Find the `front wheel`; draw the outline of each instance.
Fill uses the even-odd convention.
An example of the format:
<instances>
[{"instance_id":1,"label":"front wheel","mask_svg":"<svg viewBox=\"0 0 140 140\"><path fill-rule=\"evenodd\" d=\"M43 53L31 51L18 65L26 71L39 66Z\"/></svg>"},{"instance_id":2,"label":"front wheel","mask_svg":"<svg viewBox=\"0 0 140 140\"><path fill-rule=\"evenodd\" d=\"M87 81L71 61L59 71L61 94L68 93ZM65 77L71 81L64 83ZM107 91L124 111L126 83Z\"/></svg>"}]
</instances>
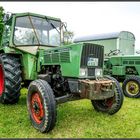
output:
<instances>
[{"instance_id":1,"label":"front wheel","mask_svg":"<svg viewBox=\"0 0 140 140\"><path fill-rule=\"evenodd\" d=\"M47 82L43 80L39 79L30 83L28 90L27 101L27 106L30 118L31 121L33 126L41 132L48 132L54 128L56 120L56 104L52 89L51 88Z\"/></svg>"},{"instance_id":2,"label":"front wheel","mask_svg":"<svg viewBox=\"0 0 140 140\"><path fill-rule=\"evenodd\" d=\"M136 98L140 97L140 78L135 76L131 76L127 78L126 78L123 83L122 88L125 96L131 98Z\"/></svg>"},{"instance_id":3,"label":"front wheel","mask_svg":"<svg viewBox=\"0 0 140 140\"><path fill-rule=\"evenodd\" d=\"M120 109L123 103L123 93L121 87L119 83L115 78L107 76L108 79L115 81L115 85L114 96L110 98L102 100L91 100L92 104L96 111L99 111L107 113L111 115L112 115L118 112Z\"/></svg>"}]
</instances>

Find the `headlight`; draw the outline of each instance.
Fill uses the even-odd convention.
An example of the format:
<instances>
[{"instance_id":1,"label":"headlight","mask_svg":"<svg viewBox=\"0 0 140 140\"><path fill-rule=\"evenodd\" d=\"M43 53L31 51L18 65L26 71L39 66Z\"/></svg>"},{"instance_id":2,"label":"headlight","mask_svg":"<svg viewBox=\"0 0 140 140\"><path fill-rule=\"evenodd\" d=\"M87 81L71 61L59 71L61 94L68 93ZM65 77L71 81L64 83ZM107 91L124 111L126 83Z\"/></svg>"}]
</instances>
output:
<instances>
[{"instance_id":1,"label":"headlight","mask_svg":"<svg viewBox=\"0 0 140 140\"><path fill-rule=\"evenodd\" d=\"M87 69L85 68L80 68L80 76L87 76Z\"/></svg>"},{"instance_id":2,"label":"headlight","mask_svg":"<svg viewBox=\"0 0 140 140\"><path fill-rule=\"evenodd\" d=\"M95 72L95 76L98 77L102 77L103 75L103 70L101 69L97 69L96 67Z\"/></svg>"}]
</instances>

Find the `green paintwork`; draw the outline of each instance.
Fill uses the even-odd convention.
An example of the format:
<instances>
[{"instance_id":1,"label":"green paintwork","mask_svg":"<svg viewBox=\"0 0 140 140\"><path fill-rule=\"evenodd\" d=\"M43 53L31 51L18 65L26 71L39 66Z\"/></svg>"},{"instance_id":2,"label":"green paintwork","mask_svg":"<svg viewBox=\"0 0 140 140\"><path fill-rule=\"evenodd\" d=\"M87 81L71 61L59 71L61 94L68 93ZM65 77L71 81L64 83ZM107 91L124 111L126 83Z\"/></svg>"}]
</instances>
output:
<instances>
[{"instance_id":1,"label":"green paintwork","mask_svg":"<svg viewBox=\"0 0 140 140\"><path fill-rule=\"evenodd\" d=\"M82 51L83 43L76 43L78 44L74 44L58 47L60 48L53 49L49 49L46 51L42 50L41 52L40 50L40 57L38 57L42 60L40 60L42 63L42 65L61 65L61 69L63 77L64 76L79 77L79 73L81 56ZM41 57L42 54L44 57ZM43 61L42 59L43 58Z\"/></svg>"},{"instance_id":2,"label":"green paintwork","mask_svg":"<svg viewBox=\"0 0 140 140\"><path fill-rule=\"evenodd\" d=\"M107 68L109 72L109 68L111 71L111 75L123 76L125 77L129 75L140 75L140 56L127 55L125 56L112 56L112 57L108 59L108 62L112 65L111 69L110 67ZM132 73L127 73L127 69L130 68L132 68L134 73L130 74Z\"/></svg>"},{"instance_id":3,"label":"green paintwork","mask_svg":"<svg viewBox=\"0 0 140 140\"><path fill-rule=\"evenodd\" d=\"M24 73L25 79L29 79L32 80L37 78L37 75L36 68L37 70L36 66L37 60L36 56L31 55L31 54L26 53L22 55L22 59L23 63L22 61L23 66L23 70L22 70Z\"/></svg>"},{"instance_id":4,"label":"green paintwork","mask_svg":"<svg viewBox=\"0 0 140 140\"><path fill-rule=\"evenodd\" d=\"M112 75L125 75L125 67L123 66L113 66L112 69Z\"/></svg>"}]
</instances>

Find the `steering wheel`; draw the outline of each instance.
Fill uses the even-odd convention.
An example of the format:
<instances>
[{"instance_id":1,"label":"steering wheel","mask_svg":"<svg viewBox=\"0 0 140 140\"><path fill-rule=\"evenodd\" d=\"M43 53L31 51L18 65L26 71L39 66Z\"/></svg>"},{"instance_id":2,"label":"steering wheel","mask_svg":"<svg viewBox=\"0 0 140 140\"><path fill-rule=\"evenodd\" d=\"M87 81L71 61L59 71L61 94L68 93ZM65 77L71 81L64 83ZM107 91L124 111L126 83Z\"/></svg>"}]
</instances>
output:
<instances>
[{"instance_id":1,"label":"steering wheel","mask_svg":"<svg viewBox=\"0 0 140 140\"><path fill-rule=\"evenodd\" d=\"M110 50L110 53L109 51L108 56L115 55L119 54L121 51L117 49L115 50Z\"/></svg>"}]
</instances>

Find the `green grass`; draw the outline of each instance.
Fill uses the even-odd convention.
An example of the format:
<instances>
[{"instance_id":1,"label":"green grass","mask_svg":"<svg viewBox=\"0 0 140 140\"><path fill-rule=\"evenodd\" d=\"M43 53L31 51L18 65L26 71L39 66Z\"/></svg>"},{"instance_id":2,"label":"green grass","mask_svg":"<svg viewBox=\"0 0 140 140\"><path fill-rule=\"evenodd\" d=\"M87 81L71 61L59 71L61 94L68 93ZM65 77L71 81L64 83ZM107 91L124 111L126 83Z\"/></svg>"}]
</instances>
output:
<instances>
[{"instance_id":1,"label":"green grass","mask_svg":"<svg viewBox=\"0 0 140 140\"><path fill-rule=\"evenodd\" d=\"M140 138L140 99L136 99L126 98L125 96L123 105L119 112L111 116L107 114L100 113L95 111L92 106L89 100L84 99L84 100L69 102L62 104L57 107L57 122L55 128L49 133L42 134L40 132L33 128L29 119L26 104L26 96L27 90L23 89L22 88L22 92L19 103L14 105L6 105L0 104L0 138Z\"/></svg>"}]
</instances>

